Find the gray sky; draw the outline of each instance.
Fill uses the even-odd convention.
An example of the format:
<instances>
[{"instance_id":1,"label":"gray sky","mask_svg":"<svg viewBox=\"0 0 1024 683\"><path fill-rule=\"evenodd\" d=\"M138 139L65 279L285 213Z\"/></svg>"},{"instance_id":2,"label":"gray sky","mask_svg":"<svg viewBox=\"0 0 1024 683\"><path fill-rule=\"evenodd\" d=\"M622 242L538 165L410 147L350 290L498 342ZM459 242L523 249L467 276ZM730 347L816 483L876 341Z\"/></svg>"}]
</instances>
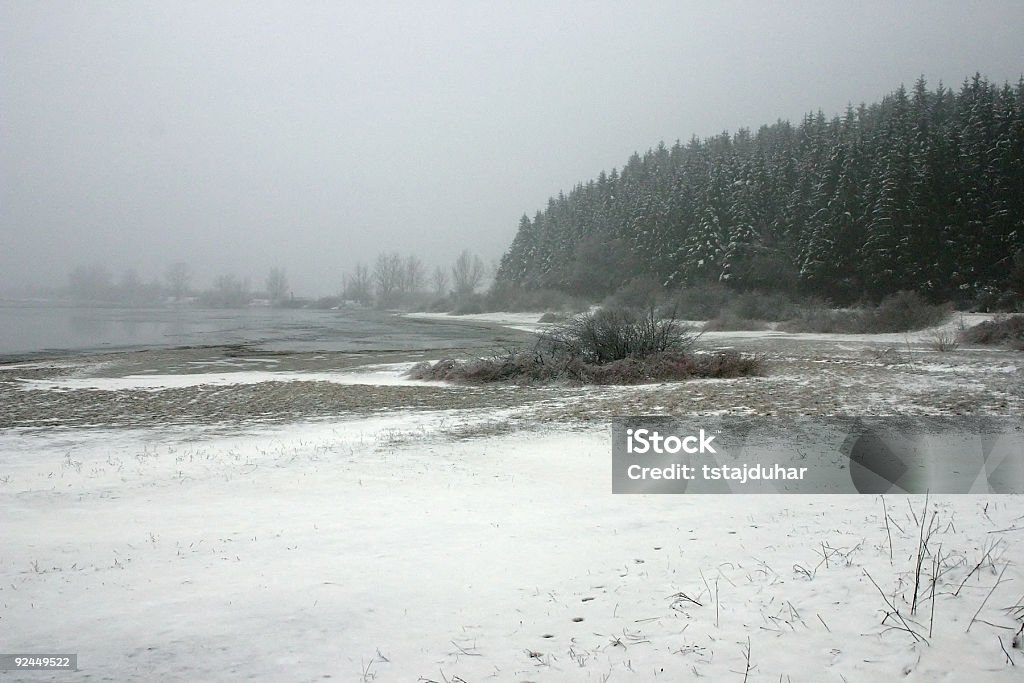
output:
<instances>
[{"instance_id":1,"label":"gray sky","mask_svg":"<svg viewBox=\"0 0 1024 683\"><path fill-rule=\"evenodd\" d=\"M199 285L224 272L244 276L261 285L271 266L285 267L296 294L337 293L345 270L385 249L416 253L428 264L448 264L463 247L495 260L511 242L520 216L544 207L548 197L623 164L634 150L788 118L796 122L809 109L839 114L848 103L870 102L923 74L933 87L939 80L956 87L976 70L998 82L1015 82L1024 70L1024 2L968 1L888 2L553 2L376 2L45 2L0 0L0 289L15 283L63 282L74 264L107 263L115 274L132 265L148 280L177 259L192 263Z\"/></svg>"}]
</instances>

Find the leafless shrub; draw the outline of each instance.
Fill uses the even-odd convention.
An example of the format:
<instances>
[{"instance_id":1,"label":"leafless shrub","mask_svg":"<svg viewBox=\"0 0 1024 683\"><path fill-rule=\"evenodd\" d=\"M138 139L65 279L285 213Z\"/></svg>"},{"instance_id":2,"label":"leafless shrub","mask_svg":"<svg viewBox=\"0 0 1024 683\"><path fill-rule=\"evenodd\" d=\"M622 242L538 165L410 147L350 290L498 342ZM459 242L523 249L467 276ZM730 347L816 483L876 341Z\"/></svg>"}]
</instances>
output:
<instances>
[{"instance_id":1,"label":"leafless shrub","mask_svg":"<svg viewBox=\"0 0 1024 683\"><path fill-rule=\"evenodd\" d=\"M659 317L653 307L642 314L633 309L623 308L610 308L580 315L544 333L541 337L541 345L553 353L561 353L580 359L586 363L601 364L628 359L641 360L655 354L684 351L692 346L698 337L673 316Z\"/></svg>"},{"instance_id":2,"label":"leafless shrub","mask_svg":"<svg viewBox=\"0 0 1024 683\"><path fill-rule=\"evenodd\" d=\"M729 378L761 374L764 368L764 356L743 354L733 351L698 353L690 350L698 337L673 318L659 318L651 308L644 315L625 309L609 309L579 316L543 334L532 350L510 349L489 357L466 360L445 359L434 364L422 363L415 366L407 373L414 379L437 380L471 384L498 382L536 383L560 380L586 384L635 384L647 382L682 380L690 378Z\"/></svg>"},{"instance_id":3,"label":"leafless shrub","mask_svg":"<svg viewBox=\"0 0 1024 683\"><path fill-rule=\"evenodd\" d=\"M763 370L763 357L740 354L732 351L702 354L682 352L669 352L653 355L643 359L627 358L606 363L589 363L576 356L533 351L512 351L492 357L468 360L444 359L433 364L421 363L413 367L407 375L414 379L447 381L465 384L479 384L495 382L538 383L562 380L580 384L623 385L662 381L675 381L693 378L731 378L761 374Z\"/></svg>"},{"instance_id":4,"label":"leafless shrub","mask_svg":"<svg viewBox=\"0 0 1024 683\"><path fill-rule=\"evenodd\" d=\"M956 332L946 329L939 328L931 332L928 336L927 341L928 345L932 350L940 352L951 352L957 350L959 343Z\"/></svg>"},{"instance_id":5,"label":"leafless shrub","mask_svg":"<svg viewBox=\"0 0 1024 683\"><path fill-rule=\"evenodd\" d=\"M1012 315L1010 316L998 316L992 320L986 321L964 330L960 334L960 341L964 343L992 345L1005 345L1018 350L1024 350L1024 315Z\"/></svg>"},{"instance_id":6,"label":"leafless shrub","mask_svg":"<svg viewBox=\"0 0 1024 683\"><path fill-rule=\"evenodd\" d=\"M901 291L884 298L876 308L870 309L865 319L866 331L873 333L910 331L924 329L941 324L949 318L952 312L952 306L947 304L939 305L929 304L921 295L911 291Z\"/></svg>"},{"instance_id":7,"label":"leafless shrub","mask_svg":"<svg viewBox=\"0 0 1024 683\"><path fill-rule=\"evenodd\" d=\"M803 307L798 309L795 316L781 327L787 331L801 332L859 334L900 332L920 330L941 324L951 316L952 308L947 304L938 305L930 304L916 292L899 292L885 298L876 306L868 306L863 308L834 310L823 306Z\"/></svg>"},{"instance_id":8,"label":"leafless shrub","mask_svg":"<svg viewBox=\"0 0 1024 683\"><path fill-rule=\"evenodd\" d=\"M823 306L804 307L798 311L794 318L782 324L779 329L789 332L840 333L861 333L865 331L861 310L845 309L833 309Z\"/></svg>"}]
</instances>

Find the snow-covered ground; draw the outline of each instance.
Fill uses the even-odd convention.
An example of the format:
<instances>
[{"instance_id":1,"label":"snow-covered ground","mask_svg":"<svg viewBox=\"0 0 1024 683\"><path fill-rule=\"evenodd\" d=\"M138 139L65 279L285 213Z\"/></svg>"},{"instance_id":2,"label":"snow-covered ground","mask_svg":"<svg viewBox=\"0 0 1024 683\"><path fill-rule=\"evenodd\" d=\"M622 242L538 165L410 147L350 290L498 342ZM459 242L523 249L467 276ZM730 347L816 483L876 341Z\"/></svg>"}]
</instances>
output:
<instances>
[{"instance_id":1,"label":"snow-covered ground","mask_svg":"<svg viewBox=\"0 0 1024 683\"><path fill-rule=\"evenodd\" d=\"M202 386L225 386L249 384L258 384L262 382L324 382L346 385L398 386L446 386L444 382L429 382L409 379L406 375L414 362L367 365L356 371L308 372L295 372L264 370L243 370L216 372L199 372L175 374L132 374L116 377L89 376L85 377L62 377L55 379L22 379L21 384L24 389L54 389L77 390L85 389L114 391L126 389L156 390Z\"/></svg>"},{"instance_id":2,"label":"snow-covered ground","mask_svg":"<svg viewBox=\"0 0 1024 683\"><path fill-rule=\"evenodd\" d=\"M535 332L549 325L538 321L544 316L545 312L492 312L476 314L454 315L447 313L423 312L406 313L406 317L430 319L472 321L496 324L513 329L529 332Z\"/></svg>"},{"instance_id":3,"label":"snow-covered ground","mask_svg":"<svg viewBox=\"0 0 1024 683\"><path fill-rule=\"evenodd\" d=\"M216 430L7 430L0 438L0 505L4 510L0 597L0 638L6 651L78 653L81 672L20 674L18 680L174 680L561 681L744 680L783 681L1018 681L1024 655L1010 646L1022 612L1024 508L1019 497L932 497L927 514L935 525L930 547L939 558L937 590L931 599L932 556L925 558L916 614L910 612L924 499L832 496L612 496L609 435L605 430L551 430L454 441L441 433L445 424L482 425L501 416L449 412L312 423L223 434ZM916 635L889 613L891 599Z\"/></svg>"},{"instance_id":4,"label":"snow-covered ground","mask_svg":"<svg viewBox=\"0 0 1024 683\"><path fill-rule=\"evenodd\" d=\"M35 363L2 367L0 401L31 401L32 411L69 417L58 425L31 429L21 410L0 410L15 424L0 431L0 652L78 653L79 673L0 673L0 680L221 681L605 681L1017 681L1024 665L1024 651L1011 645L1024 620L1024 496L931 496L872 496L612 496L609 414L754 414L892 410L914 413L1017 410L1024 359L1010 352L935 354L899 336L898 357L864 355L864 346L884 347L894 340L824 338L777 345L768 377L635 387L480 389L408 381L405 361L326 370L304 357L301 371L290 357L214 359L171 372L129 361ZM214 404L237 402L236 414L288 400L293 420L200 418ZM146 428L89 428L117 412L149 409ZM774 343L770 332L753 339L722 332L714 344ZM923 518L927 552L919 556Z\"/></svg>"},{"instance_id":5,"label":"snow-covered ground","mask_svg":"<svg viewBox=\"0 0 1024 683\"><path fill-rule=\"evenodd\" d=\"M843 334L809 333L796 333L772 330L707 331L701 334L706 340L727 339L789 339L799 341L822 341L885 344L900 344L927 343L934 339L937 333L954 334L962 328L971 327L993 318L994 314L976 313L958 313L943 325L909 333ZM550 323L540 323L545 312L494 312L453 316L447 313L416 312L406 316L433 319L452 319L485 322L529 332L535 332L550 327ZM702 320L680 321L698 331L706 322Z\"/></svg>"}]
</instances>

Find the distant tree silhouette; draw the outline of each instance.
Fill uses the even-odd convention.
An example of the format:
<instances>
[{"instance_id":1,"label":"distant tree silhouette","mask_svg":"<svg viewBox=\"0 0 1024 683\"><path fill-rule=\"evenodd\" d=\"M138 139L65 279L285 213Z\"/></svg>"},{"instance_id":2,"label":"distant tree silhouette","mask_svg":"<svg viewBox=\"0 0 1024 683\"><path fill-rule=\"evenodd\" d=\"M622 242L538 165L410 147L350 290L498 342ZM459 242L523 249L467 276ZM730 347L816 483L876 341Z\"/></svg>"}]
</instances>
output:
<instances>
[{"instance_id":1,"label":"distant tree silhouette","mask_svg":"<svg viewBox=\"0 0 1024 683\"><path fill-rule=\"evenodd\" d=\"M192 275L191 270L188 264L180 261L171 264L166 270L165 277L168 293L178 301L189 294Z\"/></svg>"},{"instance_id":2,"label":"distant tree silhouette","mask_svg":"<svg viewBox=\"0 0 1024 683\"><path fill-rule=\"evenodd\" d=\"M274 268L270 269L266 282L266 289L271 302L276 305L281 303L287 299L289 290L287 277L284 268Z\"/></svg>"},{"instance_id":3,"label":"distant tree silhouette","mask_svg":"<svg viewBox=\"0 0 1024 683\"><path fill-rule=\"evenodd\" d=\"M452 284L456 294L462 296L474 293L481 283L485 273L485 265L480 257L464 249L459 255L451 269L452 279Z\"/></svg>"}]
</instances>

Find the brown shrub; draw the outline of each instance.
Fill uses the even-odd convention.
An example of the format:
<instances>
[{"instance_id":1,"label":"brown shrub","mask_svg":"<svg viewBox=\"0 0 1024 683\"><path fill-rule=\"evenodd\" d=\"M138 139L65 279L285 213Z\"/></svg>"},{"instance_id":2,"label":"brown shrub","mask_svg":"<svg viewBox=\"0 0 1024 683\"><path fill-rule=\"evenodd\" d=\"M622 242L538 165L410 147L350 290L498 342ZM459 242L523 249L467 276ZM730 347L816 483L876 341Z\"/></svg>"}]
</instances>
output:
<instances>
[{"instance_id":1,"label":"brown shrub","mask_svg":"<svg viewBox=\"0 0 1024 683\"><path fill-rule=\"evenodd\" d=\"M992 345L1005 345L1018 350L1024 350L1024 315L1012 315L1010 316L999 316L992 320L986 321L966 329L960 333L960 340L965 343Z\"/></svg>"},{"instance_id":2,"label":"brown shrub","mask_svg":"<svg viewBox=\"0 0 1024 683\"><path fill-rule=\"evenodd\" d=\"M630 358L641 359L654 354L688 349L698 337L690 333L690 329L672 317L661 317L650 307L645 314L626 308L604 308L592 313L578 315L567 323L557 326L541 335L540 345L550 353L577 357L588 363L603 364Z\"/></svg>"},{"instance_id":3,"label":"brown shrub","mask_svg":"<svg viewBox=\"0 0 1024 683\"><path fill-rule=\"evenodd\" d=\"M747 355L732 351L697 353L681 351L656 353L643 358L629 357L603 363L588 362L579 356L533 352L513 351L503 355L463 361L446 359L433 364L421 363L410 369L409 376L415 379L447 381L464 384L480 384L498 382L530 384L540 382L565 381L584 384L613 385L626 385L667 381L677 381L695 378L732 378L763 374L765 360L759 355Z\"/></svg>"}]
</instances>

